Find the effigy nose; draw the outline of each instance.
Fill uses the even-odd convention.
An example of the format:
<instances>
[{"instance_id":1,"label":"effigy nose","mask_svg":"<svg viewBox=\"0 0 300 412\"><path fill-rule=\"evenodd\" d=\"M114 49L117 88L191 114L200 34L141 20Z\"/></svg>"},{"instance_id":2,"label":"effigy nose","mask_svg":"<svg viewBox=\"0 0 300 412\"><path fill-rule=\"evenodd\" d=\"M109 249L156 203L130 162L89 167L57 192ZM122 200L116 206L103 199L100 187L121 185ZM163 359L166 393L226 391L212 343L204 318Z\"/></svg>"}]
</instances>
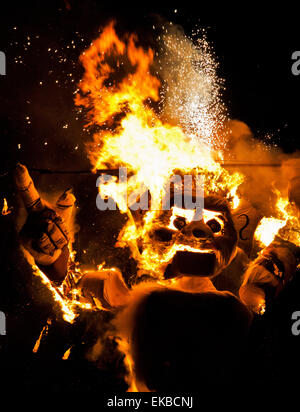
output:
<instances>
[{"instance_id":1,"label":"effigy nose","mask_svg":"<svg viewBox=\"0 0 300 412\"><path fill-rule=\"evenodd\" d=\"M193 221L187 225L182 229L182 233L195 238L198 239L205 239L205 240L214 238L213 237L213 233L209 226L205 224L203 220L199 220L201 221Z\"/></svg>"}]
</instances>

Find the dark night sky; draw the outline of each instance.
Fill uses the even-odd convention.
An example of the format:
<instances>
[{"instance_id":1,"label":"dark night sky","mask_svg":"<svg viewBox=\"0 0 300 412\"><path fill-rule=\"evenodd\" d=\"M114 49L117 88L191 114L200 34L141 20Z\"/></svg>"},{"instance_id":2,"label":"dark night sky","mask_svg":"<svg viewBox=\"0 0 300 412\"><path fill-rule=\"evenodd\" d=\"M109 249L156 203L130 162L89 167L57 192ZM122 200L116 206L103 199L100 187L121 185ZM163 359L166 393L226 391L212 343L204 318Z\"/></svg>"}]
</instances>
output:
<instances>
[{"instance_id":1,"label":"dark night sky","mask_svg":"<svg viewBox=\"0 0 300 412\"><path fill-rule=\"evenodd\" d=\"M208 37L215 49L220 65L220 75L226 80L225 102L232 117L246 122L257 137L263 138L264 134L272 134L274 142L279 144L286 152L300 148L298 125L298 96L300 92L300 76L293 76L291 72L291 53L300 48L297 33L296 13L292 10L263 11L252 3L239 8L230 7L226 4L220 9L214 5L207 7L202 3L184 2L171 5L158 5L152 2L142 3L138 6L128 3L122 6L104 4L99 1L60 1L38 2L11 2L1 13L1 26L0 49L7 54L7 75L0 77L1 136L2 140L1 169L5 169L19 159L34 167L73 167L76 162L77 168L88 166L83 150L82 142L90 137L81 131L84 119L77 117L73 102L73 92L82 72L77 59L80 53L98 33L98 29L112 18L117 19L119 31L136 31L146 46L154 42L152 26L157 14L165 19L182 25L187 35L197 26L207 28ZM72 72L72 79L67 75Z\"/></svg>"}]
</instances>

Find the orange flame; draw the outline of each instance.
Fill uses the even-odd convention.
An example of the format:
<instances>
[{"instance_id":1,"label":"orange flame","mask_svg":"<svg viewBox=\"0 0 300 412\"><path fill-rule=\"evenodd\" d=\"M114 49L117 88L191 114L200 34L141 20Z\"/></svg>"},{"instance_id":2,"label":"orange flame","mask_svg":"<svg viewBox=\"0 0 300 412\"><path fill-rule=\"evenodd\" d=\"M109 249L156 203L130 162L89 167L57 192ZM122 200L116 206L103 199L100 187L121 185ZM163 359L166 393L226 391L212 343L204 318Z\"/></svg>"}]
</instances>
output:
<instances>
[{"instance_id":1,"label":"orange flame","mask_svg":"<svg viewBox=\"0 0 300 412\"><path fill-rule=\"evenodd\" d=\"M101 128L94 135L93 142L87 145L88 155L94 170L110 167L126 167L128 175L134 175L125 183L119 184L115 179L99 187L100 195L112 197L117 203L121 212L128 212L131 204L135 203L137 194L142 195L141 191L149 190L151 198L151 210L144 215L144 229L138 229L130 218L118 239L118 245L131 245L133 254L143 269L152 269L156 274L161 262L168 259L169 255L162 258L161 254L155 255L146 248L140 257L134 245L138 238L145 235L153 224L161 205L165 184L176 170L183 174L205 175L205 191L221 192L225 195L234 198L234 207L239 203L235 188L244 180L240 173L229 174L215 159L220 157L220 153L214 153L211 148L199 146L196 141L187 136L180 127L163 122L153 108L153 103L159 101L160 80L151 73L154 53L150 48L146 51L137 45L138 40L135 35L128 35L123 42L116 34L114 23L110 23L101 34L80 57L85 72L78 86L79 89L75 99L76 105L84 107L87 111L88 122L87 126L94 124ZM176 253L175 248L171 254ZM215 121L209 118L210 122Z\"/></svg>"},{"instance_id":2,"label":"orange flame","mask_svg":"<svg viewBox=\"0 0 300 412\"><path fill-rule=\"evenodd\" d=\"M285 240L290 241L294 243L298 246L300 246L300 223L297 216L297 212L295 211L288 198L282 197L280 192L278 190L274 190L277 196L276 209L277 213L277 217L263 217L255 231L255 239L260 243L262 247L268 246L274 239L276 235L278 235Z\"/></svg>"},{"instance_id":3,"label":"orange flame","mask_svg":"<svg viewBox=\"0 0 300 412\"><path fill-rule=\"evenodd\" d=\"M75 100L75 104L88 108L88 114L91 122L101 125L106 122L111 124L115 115L125 110L130 111L141 107L146 99L150 98L156 101L159 99L158 90L160 83L158 79L150 74L149 68L153 61L153 50L144 51L141 47L136 46L136 35L130 35L126 44L119 39L114 28L114 22L111 22L103 31L100 37L93 42L88 50L87 50L80 56L80 60L85 70L84 76L80 82L79 87L81 94L77 94ZM135 68L134 73L129 75L125 80L116 84L116 79L113 79L113 75L116 69L109 65L109 59L113 59L115 66L120 67L128 64Z\"/></svg>"}]
</instances>

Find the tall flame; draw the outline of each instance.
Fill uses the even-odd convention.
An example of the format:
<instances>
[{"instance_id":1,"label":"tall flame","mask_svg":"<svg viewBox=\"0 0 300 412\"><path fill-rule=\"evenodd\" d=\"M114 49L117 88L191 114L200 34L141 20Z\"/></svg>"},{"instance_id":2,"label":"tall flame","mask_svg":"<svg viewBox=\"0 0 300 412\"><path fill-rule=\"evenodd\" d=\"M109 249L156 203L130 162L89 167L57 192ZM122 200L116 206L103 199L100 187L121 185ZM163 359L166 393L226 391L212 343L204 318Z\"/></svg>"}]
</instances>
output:
<instances>
[{"instance_id":1,"label":"tall flame","mask_svg":"<svg viewBox=\"0 0 300 412\"><path fill-rule=\"evenodd\" d=\"M244 179L240 173L231 174L220 166L220 153L213 150L214 145L198 144L208 140L208 133L212 133L219 129L221 119L216 117L217 110L211 116L207 114L207 108L213 106L212 102L218 102L216 95L218 88L209 87L208 91L215 94L210 98L204 94L206 105L194 96L191 101L193 105L196 101L199 109L194 106L192 134L187 132L187 123L181 124L186 128L186 132L180 127L162 120L164 114L158 112L157 107L161 100L161 80L153 74L154 50L145 50L138 45L138 38L134 35L126 35L122 41L116 33L114 21L104 28L100 35L80 57L84 70L84 75L78 85L78 91L75 97L75 104L86 110L88 128L92 126L97 130L93 136L93 141L87 144L87 152L94 171L107 168L126 168L128 179L124 182L113 178L100 185L99 190L102 197L108 196L114 199L121 212L129 212L130 206L138 199L130 196L137 193L141 195L148 190L151 200L151 207L143 215L142 224L137 227L130 212L128 221L120 233L116 246L129 246L140 270L155 274L157 278L161 278L163 266L183 245L175 244L164 256L160 250L154 251L151 246L153 241L149 236L149 232L159 214L167 182L174 174L189 175L204 177L204 192L217 192L234 199L233 206L237 207L238 199L236 188ZM130 390L136 391L132 361L128 349L128 343L120 339L119 348L125 354ZM137 245L137 240L143 238L144 244L142 254ZM208 84L217 80L210 77ZM209 73L215 74L215 70L208 70ZM209 67L214 68L210 59ZM203 132L203 136L195 136L198 134ZM200 122L197 128L195 122Z\"/></svg>"}]
</instances>

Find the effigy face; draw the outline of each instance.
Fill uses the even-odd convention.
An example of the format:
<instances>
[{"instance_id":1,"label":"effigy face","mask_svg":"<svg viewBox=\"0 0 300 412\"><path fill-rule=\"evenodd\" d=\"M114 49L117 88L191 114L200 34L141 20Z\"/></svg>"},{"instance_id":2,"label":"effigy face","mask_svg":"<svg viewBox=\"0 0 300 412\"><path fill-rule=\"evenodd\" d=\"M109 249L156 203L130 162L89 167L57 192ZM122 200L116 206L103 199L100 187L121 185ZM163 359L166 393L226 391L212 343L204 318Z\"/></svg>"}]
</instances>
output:
<instances>
[{"instance_id":1,"label":"effigy face","mask_svg":"<svg viewBox=\"0 0 300 412\"><path fill-rule=\"evenodd\" d=\"M150 259L155 266L159 260L164 266L164 277L189 276L203 276L214 277L224 269L231 261L235 255L237 242L237 234L231 216L230 210L227 201L220 197L213 195L205 197L203 210L181 208L174 206L169 210L161 210L153 220L151 225L145 233L142 242L143 254Z\"/></svg>"}]
</instances>

